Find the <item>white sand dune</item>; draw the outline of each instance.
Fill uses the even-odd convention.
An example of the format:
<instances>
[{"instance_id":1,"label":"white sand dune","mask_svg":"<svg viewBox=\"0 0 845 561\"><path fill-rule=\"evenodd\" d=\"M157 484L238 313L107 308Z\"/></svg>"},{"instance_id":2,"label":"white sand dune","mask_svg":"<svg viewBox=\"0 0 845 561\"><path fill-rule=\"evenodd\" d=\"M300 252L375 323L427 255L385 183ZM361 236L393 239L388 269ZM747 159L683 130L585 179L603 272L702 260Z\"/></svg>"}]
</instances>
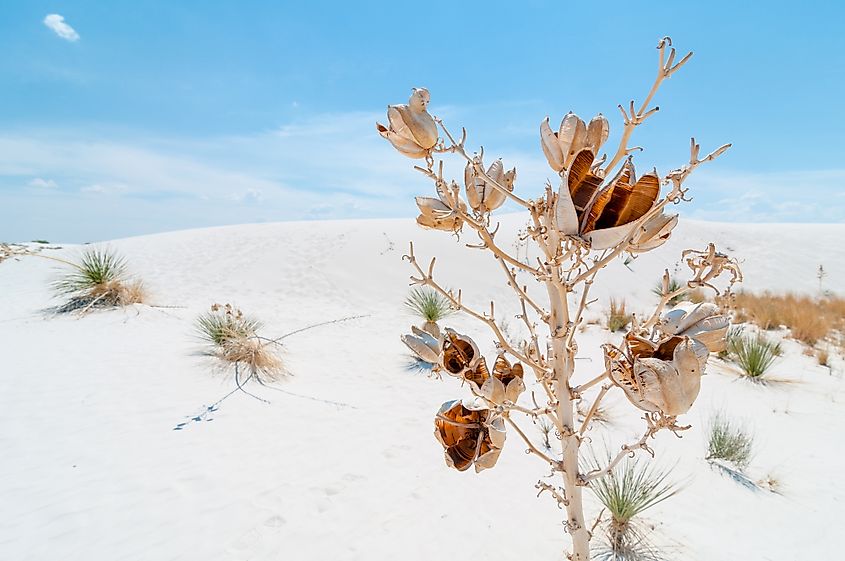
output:
<instances>
[{"instance_id":1,"label":"white sand dune","mask_svg":"<svg viewBox=\"0 0 845 561\"><path fill-rule=\"evenodd\" d=\"M437 380L406 370L406 352L398 337L415 321L401 310L411 268L400 260L412 238L421 263L437 254L436 276L446 286L463 288L466 303L481 306L494 297L503 316L517 312L500 270L488 254L468 249L447 234L418 230L410 219L266 224L187 231L113 241L107 244L127 257L133 272L145 280L155 303L173 308L136 307L90 314L84 318L51 316L43 310L57 303L48 286L59 270L55 262L30 257L0 264L0 376L0 560L304 560L563 559L562 514L548 497L535 498L534 483L547 472L512 435L496 468L477 475L448 470L432 433L434 413L444 400L468 395L455 379ZM845 516L845 453L845 386L841 356L830 372L789 340L771 375L795 382L760 388L736 379L730 367L713 360L698 402L684 420L695 425L681 440L663 433L655 441L659 463L673 465L684 490L646 514L673 559L791 561L842 557L834 529ZM615 263L597 287L591 313L598 318L611 295L625 297L635 310L644 310L657 300L651 291L665 266L674 270L683 247L703 248L710 239L742 260L747 289L818 292L817 266L827 270L823 288L845 293L845 225L750 225L683 221L668 245L629 264ZM230 302L265 321L265 335L280 335L315 323L363 314L363 318L314 328L285 339L284 354L291 376L272 389L250 387L270 404L237 393L201 421L172 430L233 389L232 375L216 370L192 331L192 320L213 302ZM749 471L753 479L774 475L783 483L783 495L748 490L710 467L703 459L706 421L717 408L747 422L756 432L757 451ZM637 415L617 391L611 401L616 424L592 430L593 441L615 447L639 434ZM601 332L591 327L581 338L580 376L586 379L600 367ZM492 339L469 318L455 317L448 323L474 336L492 354ZM510 248L521 218L505 215L500 240ZM51 254L68 258L81 248L68 246Z\"/></svg>"}]
</instances>

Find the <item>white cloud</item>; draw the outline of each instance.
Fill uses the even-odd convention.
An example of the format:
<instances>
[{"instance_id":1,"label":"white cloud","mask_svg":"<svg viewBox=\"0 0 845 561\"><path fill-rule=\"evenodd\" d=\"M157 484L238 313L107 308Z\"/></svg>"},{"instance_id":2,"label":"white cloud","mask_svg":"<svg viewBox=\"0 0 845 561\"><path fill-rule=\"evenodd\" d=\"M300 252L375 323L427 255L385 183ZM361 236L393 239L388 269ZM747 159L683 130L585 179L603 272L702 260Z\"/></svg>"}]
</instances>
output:
<instances>
[{"instance_id":1,"label":"white cloud","mask_svg":"<svg viewBox=\"0 0 845 561\"><path fill-rule=\"evenodd\" d=\"M694 200L687 208L686 216L706 220L740 222L799 222L828 223L845 221L845 201L838 197L845 185L845 170L839 169L773 172L750 172L702 169L691 176L686 183L691 187L690 193Z\"/></svg>"},{"instance_id":2,"label":"white cloud","mask_svg":"<svg viewBox=\"0 0 845 561\"><path fill-rule=\"evenodd\" d=\"M259 203L264 201L264 195L262 191L258 189L253 188L249 188L242 192L232 194L232 199L238 202L247 203Z\"/></svg>"},{"instance_id":3,"label":"white cloud","mask_svg":"<svg viewBox=\"0 0 845 561\"><path fill-rule=\"evenodd\" d=\"M56 33L57 36L68 41L73 42L77 41L80 37L76 30L74 29L64 21L64 17L58 14L48 14L43 21L44 25Z\"/></svg>"},{"instance_id":4,"label":"white cloud","mask_svg":"<svg viewBox=\"0 0 845 561\"><path fill-rule=\"evenodd\" d=\"M28 184L29 187L38 188L54 189L58 187L57 183L51 179L46 179L39 177L32 179Z\"/></svg>"},{"instance_id":5,"label":"white cloud","mask_svg":"<svg viewBox=\"0 0 845 561\"><path fill-rule=\"evenodd\" d=\"M111 195L123 193L129 190L127 186L119 183L109 184L105 184L95 183L97 184L88 185L80 188L80 192L83 193L101 195Z\"/></svg>"},{"instance_id":6,"label":"white cloud","mask_svg":"<svg viewBox=\"0 0 845 561\"><path fill-rule=\"evenodd\" d=\"M27 214L0 224L0 237L29 239L34 235L68 241L87 240L221 224L323 218L411 217L418 214L412 196L433 194L432 182L411 168L417 162L400 156L376 134L372 123L384 116L380 113L354 112L301 117L277 129L239 136L188 138L111 137L80 129L0 133L0 187L9 186L29 215L52 212L54 219L44 223L45 232L28 234ZM694 201L678 207L686 216L715 221L765 222L779 221L836 222L845 221L845 170L759 173L726 170L713 164L696 171L687 183ZM517 191L527 197L537 196L549 178L556 189L558 181L539 151L504 149L495 154L518 168ZM20 178L34 178L29 185L48 186L51 181L62 186L45 197L34 189L21 189ZM463 166L458 158L447 158L445 174L462 182ZM69 214L87 217L72 224L65 219ZM509 203L502 210L518 210Z\"/></svg>"}]
</instances>

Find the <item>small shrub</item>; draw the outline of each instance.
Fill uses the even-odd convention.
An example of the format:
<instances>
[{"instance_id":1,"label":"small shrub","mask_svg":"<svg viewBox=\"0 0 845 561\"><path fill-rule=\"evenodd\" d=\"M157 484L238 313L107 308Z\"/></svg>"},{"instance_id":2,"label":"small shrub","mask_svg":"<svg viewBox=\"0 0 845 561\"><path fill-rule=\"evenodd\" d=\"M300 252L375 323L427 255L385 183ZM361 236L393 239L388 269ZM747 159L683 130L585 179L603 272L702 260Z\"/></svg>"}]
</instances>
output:
<instances>
[{"instance_id":1,"label":"small shrub","mask_svg":"<svg viewBox=\"0 0 845 561\"><path fill-rule=\"evenodd\" d=\"M709 427L709 435L705 459L709 461L720 460L731 464L740 470L744 470L750 462L753 451L753 435L745 428L733 422L722 413L716 413L711 420Z\"/></svg>"},{"instance_id":2,"label":"small shrub","mask_svg":"<svg viewBox=\"0 0 845 561\"><path fill-rule=\"evenodd\" d=\"M760 381L775 360L782 352L779 343L773 342L761 335L754 336L741 336L733 343L734 347L733 354L735 362L741 369L743 374L750 379Z\"/></svg>"},{"instance_id":3,"label":"small shrub","mask_svg":"<svg viewBox=\"0 0 845 561\"><path fill-rule=\"evenodd\" d=\"M756 482L757 487L778 495L783 495L783 484L780 478L773 474L771 472Z\"/></svg>"},{"instance_id":4,"label":"small shrub","mask_svg":"<svg viewBox=\"0 0 845 561\"><path fill-rule=\"evenodd\" d=\"M40 239L36 239L38 240L32 240L32 243L43 244L49 244L50 242L46 240Z\"/></svg>"},{"instance_id":5,"label":"small shrub","mask_svg":"<svg viewBox=\"0 0 845 561\"><path fill-rule=\"evenodd\" d=\"M627 312L625 300L618 301L611 297L609 310L607 313L607 326L610 331L615 332L623 330L629 325L633 318L632 314Z\"/></svg>"},{"instance_id":6,"label":"small shrub","mask_svg":"<svg viewBox=\"0 0 845 561\"><path fill-rule=\"evenodd\" d=\"M124 306L144 302L145 292L141 281L131 281L127 274L126 260L109 250L89 249L84 252L78 262L66 262L73 268L54 283L53 287L59 294L71 298L66 304L59 308L60 312L80 310L84 313L92 308Z\"/></svg>"},{"instance_id":7,"label":"small shrub","mask_svg":"<svg viewBox=\"0 0 845 561\"><path fill-rule=\"evenodd\" d=\"M214 304L209 312L202 313L196 320L196 329L201 338L211 344L220 347L225 345L231 340L254 337L262 325L258 320L247 317L239 310L234 308L229 304L222 305Z\"/></svg>"},{"instance_id":8,"label":"small shrub","mask_svg":"<svg viewBox=\"0 0 845 561\"><path fill-rule=\"evenodd\" d=\"M656 467L637 456L633 458L627 457L608 474L591 483L590 488L610 515L610 519L603 527L608 542L597 548L595 558L608 561L635 560L658 560L663 558L648 539L648 528L632 520L648 509L673 496L680 490L677 484L667 481L672 469Z\"/></svg>"},{"instance_id":9,"label":"small shrub","mask_svg":"<svg viewBox=\"0 0 845 561\"><path fill-rule=\"evenodd\" d=\"M816 350L816 357L819 365L827 367L831 366L830 365L830 352L828 347L823 347Z\"/></svg>"},{"instance_id":10,"label":"small shrub","mask_svg":"<svg viewBox=\"0 0 845 561\"><path fill-rule=\"evenodd\" d=\"M404 303L405 307L425 321L435 323L453 313L454 311L451 307L448 299L439 293L427 287L416 287L411 290Z\"/></svg>"},{"instance_id":11,"label":"small shrub","mask_svg":"<svg viewBox=\"0 0 845 561\"><path fill-rule=\"evenodd\" d=\"M284 373L283 362L272 350L273 341L262 338L257 333L262 324L257 320L244 315L240 310L228 304L223 305L213 304L209 312L202 313L196 320L195 327L200 337L211 346L209 354L229 364L235 365L236 373L236 382L240 388L242 383L238 377L242 366L250 372L247 378L254 377L261 383L275 381Z\"/></svg>"}]
</instances>

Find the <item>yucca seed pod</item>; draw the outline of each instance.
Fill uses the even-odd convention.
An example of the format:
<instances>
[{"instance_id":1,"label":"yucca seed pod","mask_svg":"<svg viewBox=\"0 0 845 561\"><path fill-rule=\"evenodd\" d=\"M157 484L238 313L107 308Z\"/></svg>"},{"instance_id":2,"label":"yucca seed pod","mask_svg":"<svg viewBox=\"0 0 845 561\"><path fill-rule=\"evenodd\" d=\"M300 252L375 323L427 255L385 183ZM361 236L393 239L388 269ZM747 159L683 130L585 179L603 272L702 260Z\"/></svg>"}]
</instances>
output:
<instances>
[{"instance_id":1,"label":"yucca seed pod","mask_svg":"<svg viewBox=\"0 0 845 561\"><path fill-rule=\"evenodd\" d=\"M558 136L552 130L549 123L549 117L547 117L541 122L540 129L540 133L541 147L545 156L549 164L553 170L559 173L564 170L565 156L562 152L560 143L558 141Z\"/></svg>"},{"instance_id":2,"label":"yucca seed pod","mask_svg":"<svg viewBox=\"0 0 845 561\"><path fill-rule=\"evenodd\" d=\"M431 115L426 110L431 96L426 88L414 88L408 104L388 106L387 116L388 114L389 127L376 122L376 128L380 135L391 143L402 154L412 158L423 158L429 155L431 149L436 145L438 137L436 123Z\"/></svg>"},{"instance_id":3,"label":"yucca seed pod","mask_svg":"<svg viewBox=\"0 0 845 561\"><path fill-rule=\"evenodd\" d=\"M474 464L476 473L492 467L496 464L506 438L504 419L490 410L481 399L472 400L455 400L444 403L440 408L435 418L435 436L444 449L446 465L463 472Z\"/></svg>"},{"instance_id":4,"label":"yucca seed pod","mask_svg":"<svg viewBox=\"0 0 845 561\"><path fill-rule=\"evenodd\" d=\"M586 134L586 140L585 145L595 153L598 154L601 148L609 136L609 123L606 117L599 113L590 122L587 127Z\"/></svg>"}]
</instances>

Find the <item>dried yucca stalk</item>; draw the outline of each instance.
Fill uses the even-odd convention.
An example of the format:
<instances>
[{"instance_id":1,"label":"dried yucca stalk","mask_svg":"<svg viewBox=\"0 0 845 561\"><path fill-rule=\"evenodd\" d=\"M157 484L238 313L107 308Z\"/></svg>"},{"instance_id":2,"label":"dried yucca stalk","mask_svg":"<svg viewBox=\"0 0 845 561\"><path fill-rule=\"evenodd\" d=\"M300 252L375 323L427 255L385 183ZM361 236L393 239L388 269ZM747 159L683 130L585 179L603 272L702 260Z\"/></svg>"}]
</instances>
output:
<instances>
[{"instance_id":1,"label":"dried yucca stalk","mask_svg":"<svg viewBox=\"0 0 845 561\"><path fill-rule=\"evenodd\" d=\"M582 490L613 470L627 456L641 449L653 454L648 441L660 430L682 431L676 417L688 411L697 397L709 352L722 350L729 321L716 304L705 303L663 313L671 301L693 290L709 288L719 293L713 281L728 272L727 291L716 301L729 302L730 286L742 278L736 263L709 244L703 251L685 250L681 256L691 272L687 281L673 288L666 271L658 305L648 317L632 323L620 346L604 345L605 367L602 371L576 374L577 335L595 278L612 260L653 250L667 241L678 219L664 210L687 199L684 181L697 166L722 154L729 144L702 158L693 139L689 163L662 176L653 170L637 178L628 141L635 128L658 110L648 106L661 83L689 60L691 52L677 62L669 37L658 42L659 63L656 81L638 109L632 100L628 109L619 106L625 124L619 145L609 158L601 151L609 133L609 121L600 113L587 124L571 112L565 116L558 131L552 131L547 118L540 126L541 147L561 182L557 190L550 185L534 199L515 194L516 168L507 171L500 159L486 167L482 153L468 153L465 129L458 141L441 120L428 114L429 91L415 88L409 104L388 107L388 125L377 124L377 131L404 155L425 162L415 168L433 181L437 197L417 197L420 226L458 234L467 228L479 236L477 247L488 250L501 266L505 282L513 289L530 339L518 346L508 342L492 301L489 310L474 310L463 303L460 292L447 291L434 277L434 258L426 268L419 263L411 245L407 259L416 272L412 284L429 287L447 298L451 306L488 326L499 351L491 367L472 339L447 328L437 336L418 329L404 341L417 354L443 372L465 381L473 398L446 402L435 417L435 433L445 450L447 464L457 469L481 471L494 466L510 429L522 439L530 452L548 465L561 486L540 480L536 487L552 496L567 513L565 526L572 539L571 560L586 561L590 558L590 526L585 519ZM641 439L624 445L602 466L583 470L581 445L604 396L617 386L632 404L643 412L644 430ZM542 257L536 265L519 260L497 243L492 213L508 199L528 211L530 219L525 241L534 244ZM538 449L520 426L520 417L551 422L559 446ZM444 179L442 154L455 154L466 162L463 191L457 181ZM520 403L525 371L531 371L546 402ZM583 418L576 422L577 406L584 391L602 385ZM542 285L542 299L529 291L526 278Z\"/></svg>"}]
</instances>

